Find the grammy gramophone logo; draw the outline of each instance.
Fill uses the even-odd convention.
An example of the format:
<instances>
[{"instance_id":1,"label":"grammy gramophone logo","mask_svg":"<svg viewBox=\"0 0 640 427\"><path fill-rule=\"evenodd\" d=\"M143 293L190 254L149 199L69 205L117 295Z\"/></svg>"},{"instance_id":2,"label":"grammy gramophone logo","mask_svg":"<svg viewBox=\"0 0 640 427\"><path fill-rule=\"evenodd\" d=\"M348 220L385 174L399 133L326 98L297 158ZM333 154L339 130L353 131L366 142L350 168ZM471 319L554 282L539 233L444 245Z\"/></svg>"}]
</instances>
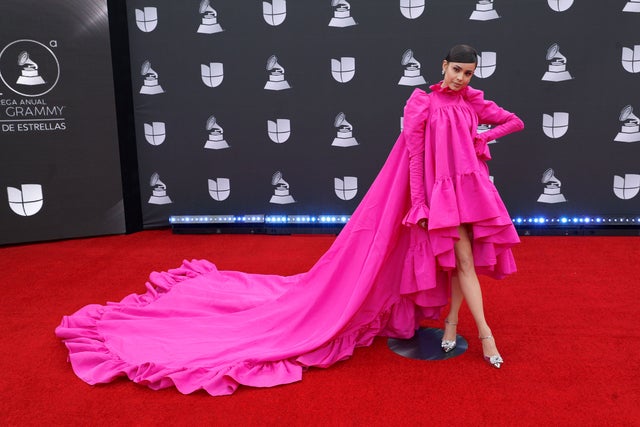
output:
<instances>
[{"instance_id":1,"label":"grammy gramophone logo","mask_svg":"<svg viewBox=\"0 0 640 427\"><path fill-rule=\"evenodd\" d=\"M409 19L415 19L421 16L425 9L425 0L400 0L400 10L403 16Z\"/></svg>"},{"instance_id":2,"label":"grammy gramophone logo","mask_svg":"<svg viewBox=\"0 0 640 427\"><path fill-rule=\"evenodd\" d=\"M340 112L336 117L334 121L334 126L337 130L337 134L333 141L332 146L341 147L349 147L354 146L359 144L353 136L353 125L346 120L346 116L344 112Z\"/></svg>"},{"instance_id":3,"label":"grammy gramophone logo","mask_svg":"<svg viewBox=\"0 0 640 427\"><path fill-rule=\"evenodd\" d=\"M229 145L225 139L224 135L224 131L217 121L216 117L212 115L207 120L206 125L206 129L209 133L208 138L205 143L204 148L207 149L212 149L216 150L229 148Z\"/></svg>"},{"instance_id":4,"label":"grammy gramophone logo","mask_svg":"<svg viewBox=\"0 0 640 427\"><path fill-rule=\"evenodd\" d=\"M545 81L558 82L572 79L573 78L567 69L567 59L560 51L559 44L555 43L548 48L546 55L546 60L549 61L548 70L541 79Z\"/></svg>"},{"instance_id":5,"label":"grammy gramophone logo","mask_svg":"<svg viewBox=\"0 0 640 427\"><path fill-rule=\"evenodd\" d=\"M469 19L479 21L487 21L500 18L500 17L494 8L493 0L480 0L475 4L475 9L472 13Z\"/></svg>"},{"instance_id":6,"label":"grammy gramophone logo","mask_svg":"<svg viewBox=\"0 0 640 427\"><path fill-rule=\"evenodd\" d=\"M208 188L211 198L217 201L224 201L230 196L231 190L230 178L223 178L219 177L214 179L208 179Z\"/></svg>"},{"instance_id":7,"label":"grammy gramophone logo","mask_svg":"<svg viewBox=\"0 0 640 427\"><path fill-rule=\"evenodd\" d=\"M139 93L146 95L152 95L164 93L163 89L159 82L159 75L151 66L151 62L147 60L143 62L140 71L140 73L143 78L143 85L142 85Z\"/></svg>"},{"instance_id":8,"label":"grammy gramophone logo","mask_svg":"<svg viewBox=\"0 0 640 427\"><path fill-rule=\"evenodd\" d=\"M139 30L143 32L151 32L156 29L158 22L158 12L156 7L145 7L142 9L135 9L135 16L136 24Z\"/></svg>"},{"instance_id":9,"label":"grammy gramophone logo","mask_svg":"<svg viewBox=\"0 0 640 427\"><path fill-rule=\"evenodd\" d=\"M623 12L631 12L640 13L640 0L629 0L626 4L623 9Z\"/></svg>"},{"instance_id":10,"label":"grammy gramophone logo","mask_svg":"<svg viewBox=\"0 0 640 427\"><path fill-rule=\"evenodd\" d=\"M269 90L273 90L277 91L291 88L285 77L285 68L278 63L278 59L276 55L272 55L267 59L266 69L268 72L268 80L265 84L264 89Z\"/></svg>"},{"instance_id":11,"label":"grammy gramophone logo","mask_svg":"<svg viewBox=\"0 0 640 427\"><path fill-rule=\"evenodd\" d=\"M335 27L347 27L356 25L355 21L351 15L351 7L350 3L345 0L331 0L331 5L333 9L333 16L330 21L328 26Z\"/></svg>"},{"instance_id":12,"label":"grammy gramophone logo","mask_svg":"<svg viewBox=\"0 0 640 427\"><path fill-rule=\"evenodd\" d=\"M561 137L565 135L568 130L569 126L569 112L555 112L551 114L543 114L543 118L542 123L543 131L548 138L556 139Z\"/></svg>"},{"instance_id":13,"label":"grammy gramophone logo","mask_svg":"<svg viewBox=\"0 0 640 427\"><path fill-rule=\"evenodd\" d=\"M426 84L425 78L421 75L421 63L416 59L412 50L407 48L402 55L401 59L401 63L404 67L404 72L397 85L412 86L416 86Z\"/></svg>"},{"instance_id":14,"label":"grammy gramophone logo","mask_svg":"<svg viewBox=\"0 0 640 427\"><path fill-rule=\"evenodd\" d=\"M620 131L613 141L630 143L640 142L640 119L633 112L633 108L631 105L627 105L620 111L619 120L622 124Z\"/></svg>"},{"instance_id":15,"label":"grammy gramophone logo","mask_svg":"<svg viewBox=\"0 0 640 427\"><path fill-rule=\"evenodd\" d=\"M212 34L224 31L221 26L218 22L218 14L216 10L212 7L209 0L201 0L199 8L199 12L201 16L201 23L198 28L197 32L203 34Z\"/></svg>"},{"instance_id":16,"label":"grammy gramophone logo","mask_svg":"<svg viewBox=\"0 0 640 427\"><path fill-rule=\"evenodd\" d=\"M624 200L628 200L634 198L640 191L640 175L636 174L625 174L624 176L614 175L613 190L614 194L620 199Z\"/></svg>"},{"instance_id":17,"label":"grammy gramophone logo","mask_svg":"<svg viewBox=\"0 0 640 427\"><path fill-rule=\"evenodd\" d=\"M16 94L27 97L38 97L50 92L56 85L60 76L60 65L56 56L51 48L35 40L22 39L14 41L6 45L0 52L0 78L5 85ZM56 46L55 42L51 41L50 46Z\"/></svg>"},{"instance_id":18,"label":"grammy gramophone logo","mask_svg":"<svg viewBox=\"0 0 640 427\"><path fill-rule=\"evenodd\" d=\"M263 1L263 17L266 22L272 26L277 26L283 23L286 18L286 0L272 0L270 1Z\"/></svg>"},{"instance_id":19,"label":"grammy gramophone logo","mask_svg":"<svg viewBox=\"0 0 640 427\"><path fill-rule=\"evenodd\" d=\"M150 204L154 204L159 205L170 204L173 202L167 194L167 187L165 183L161 181L160 176L157 172L154 172L150 178L149 183L150 187L152 187L152 194L147 202Z\"/></svg>"},{"instance_id":20,"label":"grammy gramophone logo","mask_svg":"<svg viewBox=\"0 0 640 427\"><path fill-rule=\"evenodd\" d=\"M283 179L283 175L281 171L276 171L272 177L271 184L275 186L274 193L270 199L270 203L277 204L286 204L295 203L294 199L290 193L290 187L288 183Z\"/></svg>"},{"instance_id":21,"label":"grammy gramophone logo","mask_svg":"<svg viewBox=\"0 0 640 427\"><path fill-rule=\"evenodd\" d=\"M549 7L554 11L559 12L563 12L567 10L573 5L574 1L575 0L547 0Z\"/></svg>"},{"instance_id":22,"label":"grammy gramophone logo","mask_svg":"<svg viewBox=\"0 0 640 427\"><path fill-rule=\"evenodd\" d=\"M545 186L542 194L538 198L537 202L551 204L562 203L567 201L561 190L562 185L560 180L556 177L553 169L549 168L543 173L541 181Z\"/></svg>"},{"instance_id":23,"label":"grammy gramophone logo","mask_svg":"<svg viewBox=\"0 0 640 427\"><path fill-rule=\"evenodd\" d=\"M44 200L42 188L41 184L22 184L19 188L11 187L7 187L7 193L9 206L13 212L20 216L32 216L38 213L43 206Z\"/></svg>"}]
</instances>

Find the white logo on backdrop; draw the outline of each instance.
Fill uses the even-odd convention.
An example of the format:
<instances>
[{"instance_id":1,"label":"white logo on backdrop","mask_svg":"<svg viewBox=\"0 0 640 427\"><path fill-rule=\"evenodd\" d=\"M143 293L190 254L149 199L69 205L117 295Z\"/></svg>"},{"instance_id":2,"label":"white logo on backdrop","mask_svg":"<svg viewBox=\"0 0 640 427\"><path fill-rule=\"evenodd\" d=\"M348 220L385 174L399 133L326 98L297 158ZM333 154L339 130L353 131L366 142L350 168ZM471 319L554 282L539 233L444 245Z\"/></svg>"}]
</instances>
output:
<instances>
[{"instance_id":1,"label":"white logo on backdrop","mask_svg":"<svg viewBox=\"0 0 640 427\"><path fill-rule=\"evenodd\" d=\"M541 203L545 203L552 204L566 202L567 200L561 192L561 181L555 177L554 170L550 168L543 173L541 181L545 186L543 192L539 197L537 201Z\"/></svg>"},{"instance_id":2,"label":"white logo on backdrop","mask_svg":"<svg viewBox=\"0 0 640 427\"><path fill-rule=\"evenodd\" d=\"M478 55L478 60L476 69L474 75L479 78L487 78L491 76L495 71L497 66L497 52L480 52Z\"/></svg>"},{"instance_id":3,"label":"white logo on backdrop","mask_svg":"<svg viewBox=\"0 0 640 427\"><path fill-rule=\"evenodd\" d=\"M567 70L566 66L567 62L567 58L560 53L559 46L556 42L547 49L546 59L550 62L548 66L548 70L542 78L542 80L556 82L568 80L573 78Z\"/></svg>"},{"instance_id":4,"label":"white logo on backdrop","mask_svg":"<svg viewBox=\"0 0 640 427\"><path fill-rule=\"evenodd\" d=\"M574 0L548 0L548 4L551 9L557 12L563 12L569 9L573 4Z\"/></svg>"},{"instance_id":5,"label":"white logo on backdrop","mask_svg":"<svg viewBox=\"0 0 640 427\"><path fill-rule=\"evenodd\" d=\"M201 77L204 84L209 87L213 88L218 86L222 83L224 76L223 63L216 63L212 62L208 64L210 65L201 64Z\"/></svg>"},{"instance_id":6,"label":"white logo on backdrop","mask_svg":"<svg viewBox=\"0 0 640 427\"><path fill-rule=\"evenodd\" d=\"M42 208L44 199L43 197L42 186L38 184L22 184L20 189L12 187L7 187L8 201L10 207L13 212L21 216L32 216L38 213Z\"/></svg>"},{"instance_id":7,"label":"white logo on backdrop","mask_svg":"<svg viewBox=\"0 0 640 427\"><path fill-rule=\"evenodd\" d=\"M157 146L161 144L165 141L166 135L165 122L153 122L151 123L144 123L144 130L145 138L148 143L152 145Z\"/></svg>"},{"instance_id":8,"label":"white logo on backdrop","mask_svg":"<svg viewBox=\"0 0 640 427\"><path fill-rule=\"evenodd\" d=\"M491 129L492 127L488 124L478 124L477 128L477 132L476 132L478 135L483 133ZM486 142L488 143L486 144L493 144L499 141L496 140L494 139Z\"/></svg>"},{"instance_id":9,"label":"white logo on backdrop","mask_svg":"<svg viewBox=\"0 0 640 427\"><path fill-rule=\"evenodd\" d=\"M351 16L350 12L351 8L350 4L345 0L331 0L331 4L333 8L333 17L328 25L332 27L346 27L356 25L355 20Z\"/></svg>"},{"instance_id":10,"label":"white logo on backdrop","mask_svg":"<svg viewBox=\"0 0 640 427\"><path fill-rule=\"evenodd\" d=\"M279 204L289 204L295 202L294 198L290 194L290 187L288 183L284 180L281 172L277 170L272 177L271 184L275 186L274 193L270 199L270 203Z\"/></svg>"},{"instance_id":11,"label":"white logo on backdrop","mask_svg":"<svg viewBox=\"0 0 640 427\"><path fill-rule=\"evenodd\" d=\"M140 94L151 95L159 94L165 92L159 83L159 76L157 72L151 68L151 64L149 60L146 60L143 64L141 68L140 74L144 77L144 81L143 85L140 90Z\"/></svg>"},{"instance_id":12,"label":"white logo on backdrop","mask_svg":"<svg viewBox=\"0 0 640 427\"><path fill-rule=\"evenodd\" d=\"M291 132L290 119L276 119L275 121L271 120L267 120L267 129L268 135L271 140L276 143L284 143L289 139Z\"/></svg>"},{"instance_id":13,"label":"white logo on backdrop","mask_svg":"<svg viewBox=\"0 0 640 427\"><path fill-rule=\"evenodd\" d=\"M619 198L624 200L628 200L633 198L639 193L640 189L640 175L636 174L625 174L624 177L616 175L614 175L613 190L614 194Z\"/></svg>"},{"instance_id":14,"label":"white logo on backdrop","mask_svg":"<svg viewBox=\"0 0 640 427\"><path fill-rule=\"evenodd\" d=\"M46 84L44 80L39 74L39 69L38 64L31 59L27 51L24 51L19 54L17 63L21 68L21 75L17 78L16 84L30 86Z\"/></svg>"},{"instance_id":15,"label":"white logo on backdrop","mask_svg":"<svg viewBox=\"0 0 640 427\"><path fill-rule=\"evenodd\" d=\"M400 0L400 10L403 16L409 19L415 19L421 16L425 9L425 0Z\"/></svg>"},{"instance_id":16,"label":"white logo on backdrop","mask_svg":"<svg viewBox=\"0 0 640 427\"><path fill-rule=\"evenodd\" d=\"M640 0L631 0L629 1L628 1L623 9L623 12L633 12L640 13Z\"/></svg>"},{"instance_id":17,"label":"white logo on backdrop","mask_svg":"<svg viewBox=\"0 0 640 427\"><path fill-rule=\"evenodd\" d=\"M275 54L268 58L266 66L267 71L269 71L268 81L266 83L264 89L271 90L283 90L291 88L285 77L285 70L283 66L278 63L278 59Z\"/></svg>"},{"instance_id":18,"label":"white logo on backdrop","mask_svg":"<svg viewBox=\"0 0 640 427\"><path fill-rule=\"evenodd\" d=\"M631 73L636 73L640 72L640 45L634 45L633 48L622 47L622 64L625 70Z\"/></svg>"},{"instance_id":19,"label":"white logo on backdrop","mask_svg":"<svg viewBox=\"0 0 640 427\"><path fill-rule=\"evenodd\" d=\"M217 122L216 118L212 114L208 119L206 123L206 129L209 133L208 138L204 146L205 149L212 149L216 150L229 148L228 144L224 138L224 133L223 129Z\"/></svg>"},{"instance_id":20,"label":"white logo on backdrop","mask_svg":"<svg viewBox=\"0 0 640 427\"><path fill-rule=\"evenodd\" d=\"M340 59L331 59L331 74L335 80L341 83L345 83L350 81L354 77L356 69L354 57L340 57Z\"/></svg>"},{"instance_id":21,"label":"white logo on backdrop","mask_svg":"<svg viewBox=\"0 0 640 427\"><path fill-rule=\"evenodd\" d=\"M546 136L550 138L555 139L559 138L565 135L568 130L569 126L569 113L565 112L555 112L551 115L547 114L543 114L543 119L542 124L543 130Z\"/></svg>"},{"instance_id":22,"label":"white logo on backdrop","mask_svg":"<svg viewBox=\"0 0 640 427\"><path fill-rule=\"evenodd\" d=\"M479 0L476 4L475 9L472 13L469 19L472 20L482 21L486 21L496 19L500 17L494 9L493 4L493 0Z\"/></svg>"},{"instance_id":23,"label":"white logo on backdrop","mask_svg":"<svg viewBox=\"0 0 640 427\"><path fill-rule=\"evenodd\" d=\"M212 8L209 0L202 0L200 4L199 11L201 18L201 23L197 31L198 33L207 34L212 34L217 33L223 31L222 27L218 22L218 16L216 10Z\"/></svg>"},{"instance_id":24,"label":"white logo on backdrop","mask_svg":"<svg viewBox=\"0 0 640 427\"><path fill-rule=\"evenodd\" d=\"M23 39L13 41L5 46L0 53L0 78L5 85L18 95L29 97L36 97L41 96L49 92L56 86L60 76L60 65L56 56L50 48L39 42L32 40ZM46 71L43 78L40 74L40 68L41 64ZM16 64L20 69L20 75L15 79ZM6 75L3 74L2 70L6 70Z\"/></svg>"},{"instance_id":25,"label":"white logo on backdrop","mask_svg":"<svg viewBox=\"0 0 640 427\"><path fill-rule=\"evenodd\" d=\"M147 202L150 204L163 205L172 203L172 201L166 192L167 186L161 181L158 173L154 172L150 179L150 185L152 188L152 194Z\"/></svg>"},{"instance_id":26,"label":"white logo on backdrop","mask_svg":"<svg viewBox=\"0 0 640 427\"><path fill-rule=\"evenodd\" d=\"M208 185L209 193L212 198L217 201L222 201L226 200L229 196L231 192L231 187L229 178L217 178L215 179L208 179Z\"/></svg>"},{"instance_id":27,"label":"white logo on backdrop","mask_svg":"<svg viewBox=\"0 0 640 427\"><path fill-rule=\"evenodd\" d=\"M405 67L403 75L399 80L398 85L411 86L415 86L419 85L426 84L425 78L421 75L421 65L419 61L415 58L411 49L407 49L402 55L401 60L401 64Z\"/></svg>"},{"instance_id":28,"label":"white logo on backdrop","mask_svg":"<svg viewBox=\"0 0 640 427\"><path fill-rule=\"evenodd\" d=\"M619 120L623 123L620 131L615 138L614 141L621 142L640 142L640 120L637 116L633 114L633 108L631 105L627 105L620 111Z\"/></svg>"},{"instance_id":29,"label":"white logo on backdrop","mask_svg":"<svg viewBox=\"0 0 640 427\"><path fill-rule=\"evenodd\" d=\"M358 178L353 176L345 176L341 179L336 177L334 179L334 189L337 196L339 199L347 201L353 199L357 195L358 187Z\"/></svg>"},{"instance_id":30,"label":"white logo on backdrop","mask_svg":"<svg viewBox=\"0 0 640 427\"><path fill-rule=\"evenodd\" d=\"M137 27L143 32L150 32L156 29L158 22L157 7L144 7L144 9L135 9L135 16Z\"/></svg>"},{"instance_id":31,"label":"white logo on backdrop","mask_svg":"<svg viewBox=\"0 0 640 427\"><path fill-rule=\"evenodd\" d=\"M263 18L268 24L273 26L277 26L283 23L286 17L286 0L272 0L271 2L263 1Z\"/></svg>"},{"instance_id":32,"label":"white logo on backdrop","mask_svg":"<svg viewBox=\"0 0 640 427\"><path fill-rule=\"evenodd\" d=\"M359 144L353 136L352 137L353 126L346 120L346 116L344 112L340 112L336 117L334 121L334 125L337 129L337 134L333 141L332 146L343 147L349 147L354 146Z\"/></svg>"}]
</instances>

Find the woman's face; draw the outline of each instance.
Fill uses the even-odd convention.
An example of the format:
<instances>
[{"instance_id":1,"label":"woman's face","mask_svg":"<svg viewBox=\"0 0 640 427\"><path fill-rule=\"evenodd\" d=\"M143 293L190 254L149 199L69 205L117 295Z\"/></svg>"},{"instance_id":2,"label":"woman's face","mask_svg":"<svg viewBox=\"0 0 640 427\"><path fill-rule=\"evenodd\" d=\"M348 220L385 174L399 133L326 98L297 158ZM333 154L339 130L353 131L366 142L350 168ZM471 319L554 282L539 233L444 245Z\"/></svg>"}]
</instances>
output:
<instances>
[{"instance_id":1,"label":"woman's face","mask_svg":"<svg viewBox=\"0 0 640 427\"><path fill-rule=\"evenodd\" d=\"M447 87L451 90L458 91L462 89L468 85L473 75L476 68L476 63L467 63L449 62L444 59L442 66L443 66L444 76L442 87Z\"/></svg>"}]
</instances>

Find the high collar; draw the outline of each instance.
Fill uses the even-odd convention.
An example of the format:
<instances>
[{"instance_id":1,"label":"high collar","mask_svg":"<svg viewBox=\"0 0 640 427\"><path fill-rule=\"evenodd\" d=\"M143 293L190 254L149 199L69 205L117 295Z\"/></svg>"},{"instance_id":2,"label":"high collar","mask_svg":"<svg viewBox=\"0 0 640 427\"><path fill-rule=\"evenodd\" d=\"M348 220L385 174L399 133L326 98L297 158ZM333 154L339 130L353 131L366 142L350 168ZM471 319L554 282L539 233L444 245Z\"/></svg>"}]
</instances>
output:
<instances>
[{"instance_id":1,"label":"high collar","mask_svg":"<svg viewBox=\"0 0 640 427\"><path fill-rule=\"evenodd\" d=\"M451 90L448 86L442 87L443 80L437 83L430 86L430 89L435 92L439 92L444 94L457 95L465 95L469 87L468 85L461 89L457 91Z\"/></svg>"}]
</instances>

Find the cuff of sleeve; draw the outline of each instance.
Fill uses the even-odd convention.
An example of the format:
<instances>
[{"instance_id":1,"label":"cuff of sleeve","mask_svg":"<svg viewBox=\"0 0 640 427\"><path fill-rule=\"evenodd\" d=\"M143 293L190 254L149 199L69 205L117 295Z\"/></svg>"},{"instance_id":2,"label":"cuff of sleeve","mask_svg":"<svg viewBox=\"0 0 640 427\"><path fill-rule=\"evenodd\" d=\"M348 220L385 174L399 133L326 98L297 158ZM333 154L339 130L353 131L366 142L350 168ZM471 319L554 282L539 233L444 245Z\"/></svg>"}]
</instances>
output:
<instances>
[{"instance_id":1,"label":"cuff of sleeve","mask_svg":"<svg viewBox=\"0 0 640 427\"><path fill-rule=\"evenodd\" d=\"M408 226L417 225L420 220L424 219L428 219L429 215L429 208L423 203L421 204L417 204L412 206L409 211L404 218L402 224Z\"/></svg>"},{"instance_id":2,"label":"cuff of sleeve","mask_svg":"<svg viewBox=\"0 0 640 427\"><path fill-rule=\"evenodd\" d=\"M474 142L475 150L476 154L479 159L487 161L491 159L490 148L489 150L488 142L489 140L485 134L482 134L477 136Z\"/></svg>"}]
</instances>

